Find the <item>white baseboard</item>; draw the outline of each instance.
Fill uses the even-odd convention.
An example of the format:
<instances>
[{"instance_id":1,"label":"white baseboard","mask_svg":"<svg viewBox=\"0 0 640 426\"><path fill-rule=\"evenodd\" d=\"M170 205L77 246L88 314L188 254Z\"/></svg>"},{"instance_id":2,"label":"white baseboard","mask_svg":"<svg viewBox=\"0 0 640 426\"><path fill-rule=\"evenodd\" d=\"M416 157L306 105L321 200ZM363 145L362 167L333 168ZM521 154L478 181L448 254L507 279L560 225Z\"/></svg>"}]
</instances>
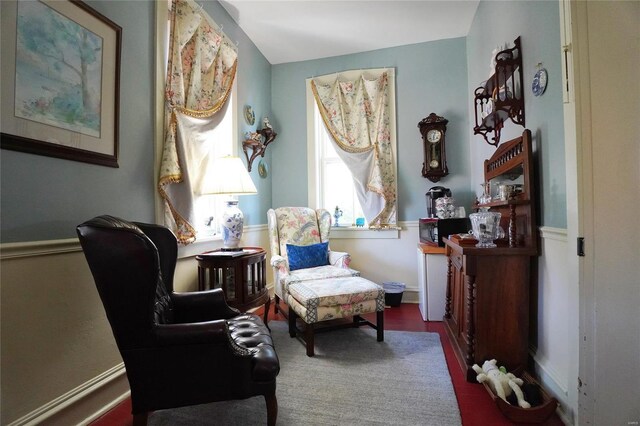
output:
<instances>
[{"instance_id":1,"label":"white baseboard","mask_svg":"<svg viewBox=\"0 0 640 426\"><path fill-rule=\"evenodd\" d=\"M8 426L28 426L48 423L55 417L64 411L73 409L73 407L81 404L90 398L95 397L96 393L104 392L118 381L124 378L126 372L123 362L49 402L34 410L9 424ZM109 402L103 402L98 404L97 411L94 407L92 414L86 415L78 414L86 420L79 420L79 424L86 424L91 422L126 398L129 391L115 399L109 397Z\"/></svg>"},{"instance_id":2,"label":"white baseboard","mask_svg":"<svg viewBox=\"0 0 640 426\"><path fill-rule=\"evenodd\" d=\"M574 418L568 399L568 390L566 386L562 385L561 380L559 380L558 375L552 368L545 366L543 361L531 353L532 358L534 362L535 370L541 384L545 389L547 391L559 401L560 405L556 412L565 425L574 425L573 417Z\"/></svg>"},{"instance_id":3,"label":"white baseboard","mask_svg":"<svg viewBox=\"0 0 640 426\"><path fill-rule=\"evenodd\" d=\"M405 289L404 293L403 294L402 303L418 303L419 299L418 290L409 289Z\"/></svg>"},{"instance_id":4,"label":"white baseboard","mask_svg":"<svg viewBox=\"0 0 640 426\"><path fill-rule=\"evenodd\" d=\"M130 398L131 392L127 391L109 403L101 407L96 411L88 416L82 421L81 420L80 425L87 425L93 422L101 417L113 409L128 398Z\"/></svg>"},{"instance_id":5,"label":"white baseboard","mask_svg":"<svg viewBox=\"0 0 640 426\"><path fill-rule=\"evenodd\" d=\"M546 386L547 384L549 388L554 395L559 398L565 399L568 395L568 391L565 385L562 385L561 381L558 377L558 375L551 367L545 366L544 360L542 360L538 357L535 354L531 353L535 366L536 372L542 380L543 377Z\"/></svg>"}]
</instances>

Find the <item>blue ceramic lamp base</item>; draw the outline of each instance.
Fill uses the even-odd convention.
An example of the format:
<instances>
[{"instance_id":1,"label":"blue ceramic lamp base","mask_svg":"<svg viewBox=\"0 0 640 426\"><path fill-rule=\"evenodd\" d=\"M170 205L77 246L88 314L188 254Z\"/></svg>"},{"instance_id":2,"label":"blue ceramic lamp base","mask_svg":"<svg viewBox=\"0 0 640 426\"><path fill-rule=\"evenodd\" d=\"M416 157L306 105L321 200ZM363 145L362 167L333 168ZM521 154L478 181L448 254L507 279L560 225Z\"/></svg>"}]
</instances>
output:
<instances>
[{"instance_id":1,"label":"blue ceramic lamp base","mask_svg":"<svg viewBox=\"0 0 640 426\"><path fill-rule=\"evenodd\" d=\"M223 213L222 222L222 229L224 245L221 251L239 251L243 249L240 246L240 242L243 232L243 225L244 219L242 211L238 207L238 200L229 200L227 203L227 207Z\"/></svg>"}]
</instances>

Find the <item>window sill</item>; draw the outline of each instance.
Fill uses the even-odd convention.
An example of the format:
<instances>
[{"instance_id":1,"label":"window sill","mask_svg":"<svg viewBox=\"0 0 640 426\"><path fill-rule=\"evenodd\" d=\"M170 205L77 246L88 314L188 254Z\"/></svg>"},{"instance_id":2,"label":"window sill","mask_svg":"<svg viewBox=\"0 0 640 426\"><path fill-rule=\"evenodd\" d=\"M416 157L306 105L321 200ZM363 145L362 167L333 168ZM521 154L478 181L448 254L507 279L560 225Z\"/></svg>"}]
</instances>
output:
<instances>
[{"instance_id":1,"label":"window sill","mask_svg":"<svg viewBox=\"0 0 640 426\"><path fill-rule=\"evenodd\" d=\"M399 239L401 228L383 229L379 230L359 227L331 227L330 234L330 239Z\"/></svg>"},{"instance_id":2,"label":"window sill","mask_svg":"<svg viewBox=\"0 0 640 426\"><path fill-rule=\"evenodd\" d=\"M178 259L193 257L202 253L208 251L214 250L222 247L223 243L222 236L220 234L213 236L209 236L198 239L193 243L185 246L183 245L179 245L178 250Z\"/></svg>"}]
</instances>

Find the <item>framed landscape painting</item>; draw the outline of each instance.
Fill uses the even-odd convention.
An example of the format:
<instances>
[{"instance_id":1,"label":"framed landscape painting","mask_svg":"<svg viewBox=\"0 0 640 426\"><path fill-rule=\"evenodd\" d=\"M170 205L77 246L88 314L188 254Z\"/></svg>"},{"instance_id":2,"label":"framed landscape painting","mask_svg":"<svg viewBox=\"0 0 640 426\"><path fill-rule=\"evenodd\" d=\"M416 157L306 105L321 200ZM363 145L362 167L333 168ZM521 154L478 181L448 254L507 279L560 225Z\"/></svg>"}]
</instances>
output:
<instances>
[{"instance_id":1,"label":"framed landscape painting","mask_svg":"<svg viewBox=\"0 0 640 426\"><path fill-rule=\"evenodd\" d=\"M1 148L114 167L118 167L118 145L119 83L121 43L121 28L81 1L73 0L21 0L0 2L2 21L2 50L3 54Z\"/></svg>"}]
</instances>

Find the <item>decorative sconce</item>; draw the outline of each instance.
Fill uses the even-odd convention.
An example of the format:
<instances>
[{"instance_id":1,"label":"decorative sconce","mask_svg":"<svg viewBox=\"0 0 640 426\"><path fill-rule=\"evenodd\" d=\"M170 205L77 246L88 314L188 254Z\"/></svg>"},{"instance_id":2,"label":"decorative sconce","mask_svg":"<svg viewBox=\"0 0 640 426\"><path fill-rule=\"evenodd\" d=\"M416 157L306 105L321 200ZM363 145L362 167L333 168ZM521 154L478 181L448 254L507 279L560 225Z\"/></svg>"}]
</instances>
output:
<instances>
[{"instance_id":1,"label":"decorative sconce","mask_svg":"<svg viewBox=\"0 0 640 426\"><path fill-rule=\"evenodd\" d=\"M263 128L253 132L249 133L249 137L243 141L242 145L245 156L247 160L248 170L250 172L252 168L252 164L255 158L259 156L264 157L265 152L268 145L275 140L277 134L273 129L267 116L263 120ZM248 151L250 148L252 151L250 157Z\"/></svg>"}]
</instances>

